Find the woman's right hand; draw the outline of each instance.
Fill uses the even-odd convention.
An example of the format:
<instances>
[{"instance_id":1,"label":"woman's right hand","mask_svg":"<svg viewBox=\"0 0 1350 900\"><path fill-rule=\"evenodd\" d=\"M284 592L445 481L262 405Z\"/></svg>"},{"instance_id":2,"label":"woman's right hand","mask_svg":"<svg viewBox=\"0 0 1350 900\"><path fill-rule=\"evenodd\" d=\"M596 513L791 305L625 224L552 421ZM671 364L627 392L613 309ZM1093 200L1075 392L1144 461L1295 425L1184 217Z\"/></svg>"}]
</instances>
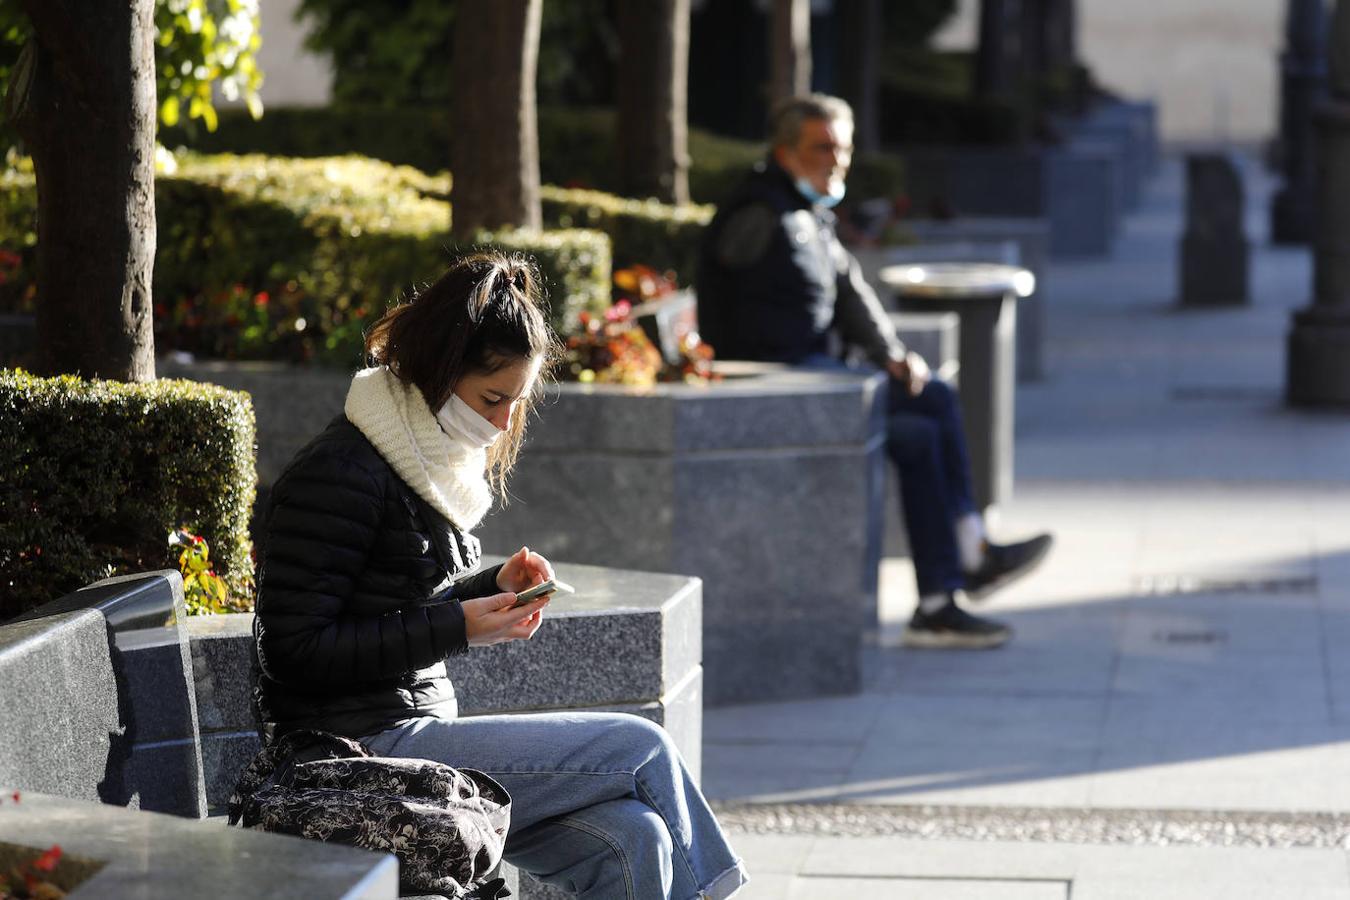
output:
<instances>
[{"instance_id":1,"label":"woman's right hand","mask_svg":"<svg viewBox=\"0 0 1350 900\"><path fill-rule=\"evenodd\" d=\"M461 601L469 646L484 646L514 640L529 640L541 625L543 608L550 602L550 594L513 609L517 595L511 591L485 597Z\"/></svg>"}]
</instances>

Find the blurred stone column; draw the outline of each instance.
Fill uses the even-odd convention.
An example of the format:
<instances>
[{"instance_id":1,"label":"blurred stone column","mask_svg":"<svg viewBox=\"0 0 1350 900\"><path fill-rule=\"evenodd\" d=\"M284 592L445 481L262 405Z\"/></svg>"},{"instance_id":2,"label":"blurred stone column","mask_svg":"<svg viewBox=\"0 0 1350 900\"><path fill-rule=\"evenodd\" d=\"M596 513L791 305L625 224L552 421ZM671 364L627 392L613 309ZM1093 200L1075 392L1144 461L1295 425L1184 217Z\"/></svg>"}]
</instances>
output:
<instances>
[{"instance_id":1,"label":"blurred stone column","mask_svg":"<svg viewBox=\"0 0 1350 900\"><path fill-rule=\"evenodd\" d=\"M984 97L1006 96L1016 87L1021 73L1021 44L1024 25L1023 0L980 0L978 44L975 66L975 86L977 96Z\"/></svg>"},{"instance_id":2,"label":"blurred stone column","mask_svg":"<svg viewBox=\"0 0 1350 900\"><path fill-rule=\"evenodd\" d=\"M1313 299L1309 306L1295 313L1288 339L1287 401L1296 406L1350 406L1350 0L1338 0L1332 19L1328 56L1329 96L1317 109L1313 118L1316 136L1315 169L1316 196Z\"/></svg>"},{"instance_id":3,"label":"blurred stone column","mask_svg":"<svg viewBox=\"0 0 1350 900\"><path fill-rule=\"evenodd\" d=\"M1280 130L1277 140L1277 152L1284 183L1274 198L1271 210L1271 234L1273 242L1279 244L1303 244L1311 242L1314 222L1314 110L1326 95L1326 12L1323 0L1289 0L1286 15L1285 47L1281 55L1281 89Z\"/></svg>"}]
</instances>

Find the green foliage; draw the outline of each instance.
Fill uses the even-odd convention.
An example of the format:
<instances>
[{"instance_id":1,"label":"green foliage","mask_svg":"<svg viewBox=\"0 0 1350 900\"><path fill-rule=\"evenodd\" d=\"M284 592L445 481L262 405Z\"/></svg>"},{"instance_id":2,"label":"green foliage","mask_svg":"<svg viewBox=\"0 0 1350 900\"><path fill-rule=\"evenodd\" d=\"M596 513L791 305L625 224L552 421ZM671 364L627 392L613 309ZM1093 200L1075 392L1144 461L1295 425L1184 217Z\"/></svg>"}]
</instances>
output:
<instances>
[{"instance_id":1,"label":"green foliage","mask_svg":"<svg viewBox=\"0 0 1350 900\"><path fill-rule=\"evenodd\" d=\"M255 488L253 411L248 395L194 382L165 380L143 383L81 380L72 376L39 379L20 370L0 370L0 542L0 621L106 576L178 567L165 535L183 525L211 541L214 565L236 597L252 601L252 566L248 524Z\"/></svg>"},{"instance_id":2,"label":"green foliage","mask_svg":"<svg viewBox=\"0 0 1350 900\"><path fill-rule=\"evenodd\" d=\"M263 153L296 157L326 156L335 153L358 153L431 172L444 170L452 137L444 109L353 107L336 106L327 108L285 108L269 110L262 120L253 121L239 111L223 111L220 130L209 135L166 129L161 136L167 146L183 145L204 152ZM541 179L546 183L614 192L617 187L614 153L614 113L607 108L540 108L539 113ZM698 129L690 129L690 193L695 203L715 203L728 196L750 168L766 151L761 143L723 137ZM879 196L893 197L904 192L903 174L894 158L858 156L849 179L852 197Z\"/></svg>"},{"instance_id":3,"label":"green foliage","mask_svg":"<svg viewBox=\"0 0 1350 900\"><path fill-rule=\"evenodd\" d=\"M215 130L218 114L212 102L213 85L229 100L242 98L255 118L263 112L258 92L263 79L255 58L260 45L258 5L261 0L155 0L155 56L160 122L171 127L183 120L199 121L210 131ZM32 38L32 26L17 0L0 0L0 88L7 88L13 68L24 45ZM13 147L17 137L9 131L0 132L0 144Z\"/></svg>"},{"instance_id":4,"label":"green foliage","mask_svg":"<svg viewBox=\"0 0 1350 900\"><path fill-rule=\"evenodd\" d=\"M333 97L337 101L390 106L409 104L448 104L450 97L450 67L448 61L456 4L439 0L301 0L297 14L309 31L305 42L307 49L328 54L334 63Z\"/></svg>"},{"instance_id":5,"label":"green foliage","mask_svg":"<svg viewBox=\"0 0 1350 900\"><path fill-rule=\"evenodd\" d=\"M714 210L711 206L673 206L653 200L634 200L596 191L545 186L540 191L546 227L569 228L579 227L595 229L606 233L612 242L614 264L616 269L641 264L660 272L673 271L680 285L692 286L696 274L699 242L704 228L711 220Z\"/></svg>"},{"instance_id":6,"label":"green foliage","mask_svg":"<svg viewBox=\"0 0 1350 900\"><path fill-rule=\"evenodd\" d=\"M882 5L883 57L890 56L892 52L903 51L927 45L934 33L957 11L957 0L906 0L902 3L887 3Z\"/></svg>"},{"instance_id":7,"label":"green foliage","mask_svg":"<svg viewBox=\"0 0 1350 900\"><path fill-rule=\"evenodd\" d=\"M156 348L224 359L278 359L359 368L363 359L363 331L392 303L410 292L417 282L438 278L456 250L448 244L450 178L359 157L289 159L260 156L184 156L174 174L156 178L158 238L154 277ZM574 327L580 310L602 308L609 295L610 239L593 231L544 232L508 232L480 237L478 242L526 252L536 258L551 293L555 327ZM22 261L36 200L32 176L13 172L0 179L0 277L10 253ZM20 266L0 288L0 311L27 311L33 277L32 266Z\"/></svg>"},{"instance_id":8,"label":"green foliage","mask_svg":"<svg viewBox=\"0 0 1350 900\"><path fill-rule=\"evenodd\" d=\"M217 114L212 101L212 88L217 85L227 100L243 99L254 117L262 116L262 105L258 93L263 78L254 58L260 46L258 0L157 0L155 8L157 85L160 119L166 126L178 123L185 106L188 119L201 120L209 132L217 128Z\"/></svg>"},{"instance_id":9,"label":"green foliage","mask_svg":"<svg viewBox=\"0 0 1350 900\"><path fill-rule=\"evenodd\" d=\"M551 325L558 333L564 335L576 333L582 312L601 312L610 305L610 286L612 267L610 237L598 231L576 228L541 232L519 229L480 233L476 242L480 247L520 252L533 256L537 262L549 299Z\"/></svg>"},{"instance_id":10,"label":"green foliage","mask_svg":"<svg viewBox=\"0 0 1350 900\"><path fill-rule=\"evenodd\" d=\"M308 31L306 46L333 59L333 96L338 103L392 107L423 105L447 109L452 97L450 56L458 3L453 0L301 0L298 16ZM613 70L617 55L617 36L607 13L609 0L570 0L543 3L536 89L541 103L611 103ZM344 147L323 152L356 152L356 148Z\"/></svg>"},{"instance_id":11,"label":"green foliage","mask_svg":"<svg viewBox=\"0 0 1350 900\"><path fill-rule=\"evenodd\" d=\"M214 133L178 128L160 128L160 140L166 147L185 147L201 153L252 153L285 157L309 157L358 154L398 165L410 165L430 173L447 169L451 139L447 108L334 105L327 107L270 107L261 119L254 120L243 110L227 109L220 112L220 127Z\"/></svg>"}]
</instances>

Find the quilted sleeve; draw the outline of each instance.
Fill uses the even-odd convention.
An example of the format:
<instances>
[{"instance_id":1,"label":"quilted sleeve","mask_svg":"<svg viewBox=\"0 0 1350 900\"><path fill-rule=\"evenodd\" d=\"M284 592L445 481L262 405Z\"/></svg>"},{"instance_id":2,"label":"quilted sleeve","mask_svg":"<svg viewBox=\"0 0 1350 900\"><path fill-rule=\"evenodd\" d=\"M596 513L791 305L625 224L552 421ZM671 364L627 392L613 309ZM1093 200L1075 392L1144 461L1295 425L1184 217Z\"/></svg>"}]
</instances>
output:
<instances>
[{"instance_id":1,"label":"quilted sleeve","mask_svg":"<svg viewBox=\"0 0 1350 900\"><path fill-rule=\"evenodd\" d=\"M453 600L422 605L392 603L390 612L363 615L352 610L352 598L384 523L385 493L393 489L385 472L365 459L360 445L338 442L319 446L291 466L275 486L268 523L265 559L260 570L255 632L260 666L271 679L298 687L349 685L396 677L429 666L467 646L463 609Z\"/></svg>"}]
</instances>

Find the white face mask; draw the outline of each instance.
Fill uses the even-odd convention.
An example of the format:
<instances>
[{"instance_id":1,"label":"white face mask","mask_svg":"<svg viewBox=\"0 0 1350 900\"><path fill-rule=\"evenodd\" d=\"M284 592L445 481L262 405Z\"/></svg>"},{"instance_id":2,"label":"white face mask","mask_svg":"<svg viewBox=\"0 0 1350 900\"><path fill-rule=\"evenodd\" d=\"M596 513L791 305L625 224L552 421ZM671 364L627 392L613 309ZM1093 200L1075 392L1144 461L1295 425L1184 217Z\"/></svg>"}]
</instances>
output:
<instances>
[{"instance_id":1,"label":"white face mask","mask_svg":"<svg viewBox=\"0 0 1350 900\"><path fill-rule=\"evenodd\" d=\"M436 414L436 418L441 428L448 436L474 447L487 448L503 433L493 424L483 417L457 395L452 393L449 400Z\"/></svg>"}]
</instances>

